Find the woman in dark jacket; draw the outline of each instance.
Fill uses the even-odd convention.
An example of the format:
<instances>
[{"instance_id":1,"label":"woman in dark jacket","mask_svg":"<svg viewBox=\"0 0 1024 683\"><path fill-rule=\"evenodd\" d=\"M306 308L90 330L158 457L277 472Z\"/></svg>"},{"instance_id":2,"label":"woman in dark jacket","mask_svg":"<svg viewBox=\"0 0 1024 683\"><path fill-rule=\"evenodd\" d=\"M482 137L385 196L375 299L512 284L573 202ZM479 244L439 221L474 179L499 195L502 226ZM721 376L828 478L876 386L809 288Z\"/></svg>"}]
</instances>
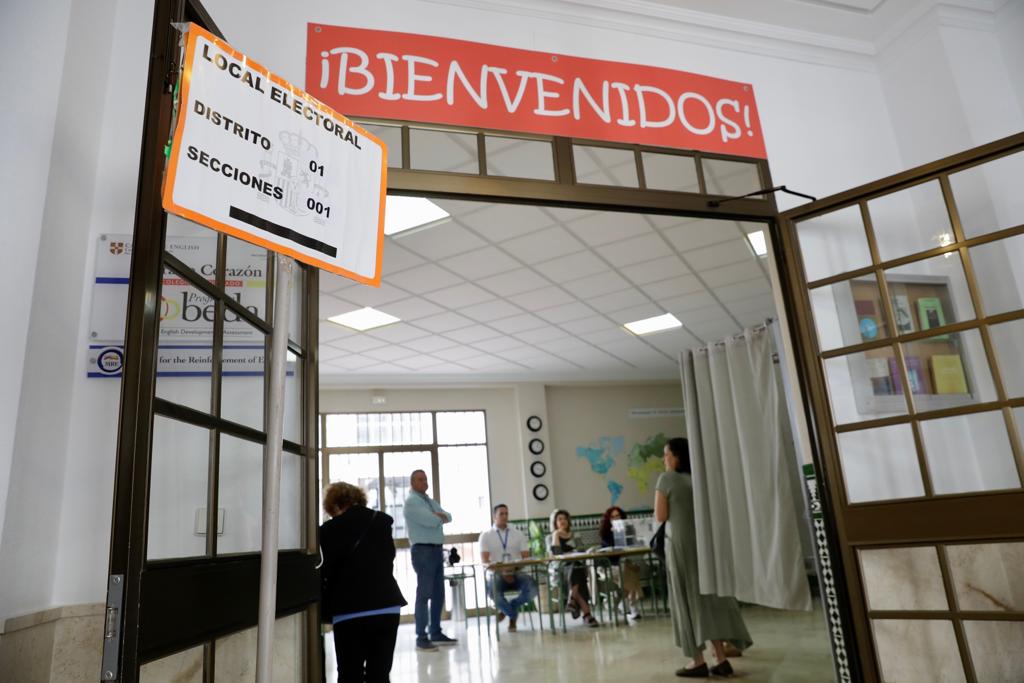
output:
<instances>
[{"instance_id":1,"label":"woman in dark jacket","mask_svg":"<svg viewBox=\"0 0 1024 683\"><path fill-rule=\"evenodd\" d=\"M393 574L395 551L392 535L393 518L384 513L366 508L366 494L358 487L342 481L328 486L322 508L332 517L320 527L320 546L323 557L322 576L322 610L325 621L332 621L339 682L377 683L389 681L401 609L406 604Z\"/></svg>"}]
</instances>

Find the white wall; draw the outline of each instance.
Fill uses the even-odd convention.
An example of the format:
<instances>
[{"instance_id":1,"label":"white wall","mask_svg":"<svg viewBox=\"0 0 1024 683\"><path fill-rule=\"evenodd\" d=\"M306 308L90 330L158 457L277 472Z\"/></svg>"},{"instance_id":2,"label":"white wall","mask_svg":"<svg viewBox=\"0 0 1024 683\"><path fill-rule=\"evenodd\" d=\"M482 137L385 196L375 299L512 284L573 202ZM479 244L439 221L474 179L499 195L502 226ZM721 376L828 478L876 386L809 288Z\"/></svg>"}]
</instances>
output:
<instances>
[{"instance_id":1,"label":"white wall","mask_svg":"<svg viewBox=\"0 0 1024 683\"><path fill-rule=\"evenodd\" d=\"M678 383L612 384L549 386L546 391L551 434L551 448L555 486L552 506L567 509L574 515L603 513L613 503L609 482L616 482L623 487L615 504L626 510L653 508L654 485L658 475L663 469L660 453L646 461L631 462L630 454L633 449L661 435L667 438L686 435L684 417L637 418L628 416L630 409L683 408L682 388ZM612 466L605 472L595 471L581 449L601 449L598 470L610 462ZM630 474L630 467L638 468L634 474Z\"/></svg>"},{"instance_id":2,"label":"white wall","mask_svg":"<svg viewBox=\"0 0 1024 683\"><path fill-rule=\"evenodd\" d=\"M5 358L6 376L0 387L0 541L4 534L8 491L14 453L15 426L18 415L37 257L42 225L61 79L64 66L67 30L71 11L71 0L60 2L36 3L11 3L5 7L0 27L0 92L9 93L0 109L0 130L6 131L0 138L0 190L5 208L5 227L0 233L0 253L6 254L0 274L0 291L11 293L5 306L5 323L0 333L0 357Z\"/></svg>"},{"instance_id":3,"label":"white wall","mask_svg":"<svg viewBox=\"0 0 1024 683\"><path fill-rule=\"evenodd\" d=\"M63 17L56 9L16 15L5 26L41 47L64 49L59 82L43 55L40 61L40 102L31 112L39 121L26 123L27 144L36 140L40 146L20 159L46 154L49 166L26 164L23 190L42 216L38 263L34 264L34 289L31 268L31 248L14 260L13 270L25 278L12 287L32 303L25 348L24 374L14 436L14 452L0 552L0 573L4 578L0 602L0 619L57 605L102 601L105 593L119 390L117 381L86 380L84 368L95 239L101 231L130 232L133 224L152 8L144 3L105 1L72 3ZM50 119L52 128L52 153L42 130ZM38 193L40 167L45 178L45 204ZM59 37L66 26L72 26L66 44ZM29 64L24 57L12 60L15 65Z\"/></svg>"}]
</instances>

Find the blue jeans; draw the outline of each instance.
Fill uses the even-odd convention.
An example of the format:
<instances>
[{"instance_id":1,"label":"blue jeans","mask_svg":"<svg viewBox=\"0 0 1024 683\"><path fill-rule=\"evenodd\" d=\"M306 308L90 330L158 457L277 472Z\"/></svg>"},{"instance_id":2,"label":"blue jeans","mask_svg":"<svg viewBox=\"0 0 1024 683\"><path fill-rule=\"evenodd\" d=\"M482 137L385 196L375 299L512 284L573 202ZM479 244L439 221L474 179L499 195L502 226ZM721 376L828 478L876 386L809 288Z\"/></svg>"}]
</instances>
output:
<instances>
[{"instance_id":1,"label":"blue jeans","mask_svg":"<svg viewBox=\"0 0 1024 683\"><path fill-rule=\"evenodd\" d=\"M443 551L441 547L415 543L411 548L412 565L417 577L417 585L415 603L415 622L417 639L425 639L428 634L428 600L429 602L429 636L435 638L441 635L440 619L444 604Z\"/></svg>"},{"instance_id":2,"label":"blue jeans","mask_svg":"<svg viewBox=\"0 0 1024 683\"><path fill-rule=\"evenodd\" d=\"M538 591L535 581L524 573L517 573L511 576L511 581L506 580L507 577L496 575L492 578L492 592L497 608L511 619L516 619L520 608L531 601L536 596ZM509 602L506 595L506 591L518 591L519 595Z\"/></svg>"}]
</instances>

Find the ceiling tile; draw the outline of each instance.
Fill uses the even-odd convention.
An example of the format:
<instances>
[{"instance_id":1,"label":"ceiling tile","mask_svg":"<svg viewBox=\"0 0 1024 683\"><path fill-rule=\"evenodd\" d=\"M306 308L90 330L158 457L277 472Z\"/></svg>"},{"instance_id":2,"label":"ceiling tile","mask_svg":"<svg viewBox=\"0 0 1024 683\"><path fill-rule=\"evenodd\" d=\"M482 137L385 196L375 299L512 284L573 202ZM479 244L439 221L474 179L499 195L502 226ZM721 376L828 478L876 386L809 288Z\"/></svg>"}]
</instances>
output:
<instances>
[{"instance_id":1,"label":"ceiling tile","mask_svg":"<svg viewBox=\"0 0 1024 683\"><path fill-rule=\"evenodd\" d=\"M462 254L444 260L439 263L446 268L469 280L474 280L514 269L520 266L519 262L493 246L488 246L483 248Z\"/></svg>"},{"instance_id":2,"label":"ceiling tile","mask_svg":"<svg viewBox=\"0 0 1024 683\"><path fill-rule=\"evenodd\" d=\"M475 370L480 370L490 366L503 365L502 360L494 356L488 354L484 354L473 357L460 360L459 363Z\"/></svg>"},{"instance_id":3,"label":"ceiling tile","mask_svg":"<svg viewBox=\"0 0 1024 683\"><path fill-rule=\"evenodd\" d=\"M706 291L702 291L680 296L663 299L659 299L659 303L662 305L670 312L681 318L680 314L687 311L714 305L718 303L712 294Z\"/></svg>"},{"instance_id":4,"label":"ceiling tile","mask_svg":"<svg viewBox=\"0 0 1024 683\"><path fill-rule=\"evenodd\" d=\"M455 313L448 312L423 318L417 321L416 325L432 332L439 333L464 327L473 324L473 321Z\"/></svg>"},{"instance_id":5,"label":"ceiling tile","mask_svg":"<svg viewBox=\"0 0 1024 683\"><path fill-rule=\"evenodd\" d=\"M575 363L589 369L619 369L629 367L617 358L594 347L588 347L579 349L573 350L569 358Z\"/></svg>"},{"instance_id":6,"label":"ceiling tile","mask_svg":"<svg viewBox=\"0 0 1024 683\"><path fill-rule=\"evenodd\" d=\"M425 355L419 355L394 361L394 364L412 370L421 370L433 367L443 362L431 356Z\"/></svg>"},{"instance_id":7,"label":"ceiling tile","mask_svg":"<svg viewBox=\"0 0 1024 683\"><path fill-rule=\"evenodd\" d=\"M586 341L598 346L602 346L607 343L612 343L628 339L635 339L634 335L618 325L604 330L599 330L585 334L583 337Z\"/></svg>"},{"instance_id":8,"label":"ceiling tile","mask_svg":"<svg viewBox=\"0 0 1024 683\"><path fill-rule=\"evenodd\" d=\"M425 229L408 233L395 238L399 245L411 251L420 256L433 260L442 259L453 255L485 246L485 241L455 221L450 220L444 223Z\"/></svg>"},{"instance_id":9,"label":"ceiling tile","mask_svg":"<svg viewBox=\"0 0 1024 683\"><path fill-rule=\"evenodd\" d=\"M604 312L616 310L620 310L626 307L638 305L649 302L649 298L642 292L634 288L630 288L616 292L592 298L587 300L587 304L599 311Z\"/></svg>"},{"instance_id":10,"label":"ceiling tile","mask_svg":"<svg viewBox=\"0 0 1024 683\"><path fill-rule=\"evenodd\" d=\"M396 274L390 278L390 284L395 285L415 294L420 294L455 285L463 281L461 278L445 270L434 264L427 264Z\"/></svg>"},{"instance_id":11,"label":"ceiling tile","mask_svg":"<svg viewBox=\"0 0 1024 683\"><path fill-rule=\"evenodd\" d=\"M522 268L520 269L478 280L477 284L500 296L506 297L540 288L550 284L546 279L529 269Z\"/></svg>"},{"instance_id":12,"label":"ceiling tile","mask_svg":"<svg viewBox=\"0 0 1024 683\"><path fill-rule=\"evenodd\" d=\"M578 220L567 224L567 228L589 245L597 246L620 240L645 234L653 230L650 224L642 214L638 214L614 212L598 212L584 220Z\"/></svg>"},{"instance_id":13,"label":"ceiling tile","mask_svg":"<svg viewBox=\"0 0 1024 683\"><path fill-rule=\"evenodd\" d=\"M347 370L358 370L378 364L378 360L355 354L354 354L331 360L331 365Z\"/></svg>"},{"instance_id":14,"label":"ceiling tile","mask_svg":"<svg viewBox=\"0 0 1024 683\"><path fill-rule=\"evenodd\" d=\"M502 299L493 300L459 309L460 313L481 322L486 322L496 319L519 314L523 312L519 307L513 305Z\"/></svg>"},{"instance_id":15,"label":"ceiling tile","mask_svg":"<svg viewBox=\"0 0 1024 683\"><path fill-rule=\"evenodd\" d=\"M564 282L595 274L604 272L608 269L608 265L590 251L583 251L552 259L535 265L537 270L555 282Z\"/></svg>"},{"instance_id":16,"label":"ceiling tile","mask_svg":"<svg viewBox=\"0 0 1024 683\"><path fill-rule=\"evenodd\" d=\"M722 286L717 286L713 289L716 295L722 302L732 302L758 295L767 293L771 293L769 282L764 277Z\"/></svg>"},{"instance_id":17,"label":"ceiling tile","mask_svg":"<svg viewBox=\"0 0 1024 683\"><path fill-rule=\"evenodd\" d=\"M733 313L734 317L745 327L749 327L761 324L765 322L766 318L770 317L774 317L774 311L767 315L765 313L757 311L751 311L747 312Z\"/></svg>"},{"instance_id":18,"label":"ceiling tile","mask_svg":"<svg viewBox=\"0 0 1024 683\"><path fill-rule=\"evenodd\" d=\"M389 284L381 284L380 288L363 285L349 288L335 294L336 297L353 303L358 307L379 307L391 302L406 298L410 295L405 291Z\"/></svg>"},{"instance_id":19,"label":"ceiling tile","mask_svg":"<svg viewBox=\"0 0 1024 683\"><path fill-rule=\"evenodd\" d=\"M641 285L690 273L690 269L676 256L670 255L645 262L635 264L621 268L620 271L623 275L636 284Z\"/></svg>"},{"instance_id":20,"label":"ceiling tile","mask_svg":"<svg viewBox=\"0 0 1024 683\"><path fill-rule=\"evenodd\" d=\"M490 339L475 342L473 346L484 352L491 353L509 350L523 346L523 342L511 336L501 336Z\"/></svg>"},{"instance_id":21,"label":"ceiling tile","mask_svg":"<svg viewBox=\"0 0 1024 683\"><path fill-rule=\"evenodd\" d=\"M409 324L403 323L396 323L384 327L371 330L365 333L373 337L392 343L403 343L410 340L421 338L431 333Z\"/></svg>"},{"instance_id":22,"label":"ceiling tile","mask_svg":"<svg viewBox=\"0 0 1024 683\"><path fill-rule=\"evenodd\" d=\"M717 304L705 307L686 311L680 319L687 327L691 326L692 324L701 323L713 320L717 320L729 317L727 312L721 305Z\"/></svg>"},{"instance_id":23,"label":"ceiling tile","mask_svg":"<svg viewBox=\"0 0 1024 683\"><path fill-rule=\"evenodd\" d=\"M545 322L536 316L529 314L523 314L512 317L493 321L489 324L496 329L506 333L512 334L544 326Z\"/></svg>"},{"instance_id":24,"label":"ceiling tile","mask_svg":"<svg viewBox=\"0 0 1024 683\"><path fill-rule=\"evenodd\" d=\"M659 333L644 336L645 341L670 356L673 360L677 360L679 352L689 349L695 348L701 345L701 341L685 330L681 329L675 329Z\"/></svg>"},{"instance_id":25,"label":"ceiling tile","mask_svg":"<svg viewBox=\"0 0 1024 683\"><path fill-rule=\"evenodd\" d=\"M553 226L540 231L501 243L502 248L517 258L527 263L536 263L583 250L585 246L562 227Z\"/></svg>"},{"instance_id":26,"label":"ceiling tile","mask_svg":"<svg viewBox=\"0 0 1024 683\"><path fill-rule=\"evenodd\" d=\"M641 341L635 338L602 345L601 349L631 364L643 366L649 364L659 365L664 363L665 357L662 353Z\"/></svg>"},{"instance_id":27,"label":"ceiling tile","mask_svg":"<svg viewBox=\"0 0 1024 683\"><path fill-rule=\"evenodd\" d=\"M418 297L411 297L394 302L391 302L382 307L383 311L404 321L409 321L443 312L445 309L435 304Z\"/></svg>"},{"instance_id":28,"label":"ceiling tile","mask_svg":"<svg viewBox=\"0 0 1024 683\"><path fill-rule=\"evenodd\" d=\"M367 357L388 362L402 358L407 358L416 354L412 351L399 345L388 345L380 348L367 350L361 353Z\"/></svg>"},{"instance_id":29,"label":"ceiling tile","mask_svg":"<svg viewBox=\"0 0 1024 683\"><path fill-rule=\"evenodd\" d=\"M590 333L616 328L619 326L604 316L593 316L585 318L566 322L561 324L561 327L573 334L580 335L589 340Z\"/></svg>"},{"instance_id":30,"label":"ceiling tile","mask_svg":"<svg viewBox=\"0 0 1024 683\"><path fill-rule=\"evenodd\" d=\"M358 307L347 301L343 301L331 295L321 292L318 297L318 314L321 319L325 320L330 317L340 314L349 312Z\"/></svg>"},{"instance_id":31,"label":"ceiling tile","mask_svg":"<svg viewBox=\"0 0 1024 683\"><path fill-rule=\"evenodd\" d=\"M492 205L482 202L458 200L443 198L430 200L437 204L446 211L454 218L460 219L471 214L483 211Z\"/></svg>"},{"instance_id":32,"label":"ceiling tile","mask_svg":"<svg viewBox=\"0 0 1024 683\"><path fill-rule=\"evenodd\" d=\"M392 363L378 363L380 364L370 366L361 370L360 374L369 375L378 375L401 374L409 373L409 370Z\"/></svg>"},{"instance_id":33,"label":"ceiling tile","mask_svg":"<svg viewBox=\"0 0 1024 683\"><path fill-rule=\"evenodd\" d=\"M494 295L473 284L467 282L425 294L424 298L451 309L458 309L494 299Z\"/></svg>"},{"instance_id":34,"label":"ceiling tile","mask_svg":"<svg viewBox=\"0 0 1024 683\"><path fill-rule=\"evenodd\" d=\"M647 303L638 306L634 306L607 314L609 318L618 323L623 324L652 317L663 315L665 311L662 307L652 303Z\"/></svg>"},{"instance_id":35,"label":"ceiling tile","mask_svg":"<svg viewBox=\"0 0 1024 683\"><path fill-rule=\"evenodd\" d=\"M433 375L464 375L471 372L469 369L456 363L446 363L448 362L431 367L423 372Z\"/></svg>"},{"instance_id":36,"label":"ceiling tile","mask_svg":"<svg viewBox=\"0 0 1024 683\"><path fill-rule=\"evenodd\" d=\"M567 223L580 220L587 218L592 219L600 214L600 212L582 209L578 209L554 207L545 207L544 211L552 216L557 220L563 223Z\"/></svg>"},{"instance_id":37,"label":"ceiling tile","mask_svg":"<svg viewBox=\"0 0 1024 683\"><path fill-rule=\"evenodd\" d=\"M546 343L558 339L566 337L566 333L559 328L554 326L546 326L518 333L515 336L519 339L529 344L546 347Z\"/></svg>"},{"instance_id":38,"label":"ceiling tile","mask_svg":"<svg viewBox=\"0 0 1024 683\"><path fill-rule=\"evenodd\" d=\"M474 212L459 219L463 223L479 234L493 242L501 242L551 225L553 221L545 212L536 207L523 205L503 204L491 204L483 210Z\"/></svg>"},{"instance_id":39,"label":"ceiling tile","mask_svg":"<svg viewBox=\"0 0 1024 683\"><path fill-rule=\"evenodd\" d=\"M702 291L704 287L699 278L694 275L684 275L645 285L640 288L652 298L659 300L696 292Z\"/></svg>"},{"instance_id":40,"label":"ceiling tile","mask_svg":"<svg viewBox=\"0 0 1024 683\"><path fill-rule=\"evenodd\" d=\"M327 363L334 359L348 355L348 352L325 344L321 344L318 353L318 362L321 364Z\"/></svg>"},{"instance_id":41,"label":"ceiling tile","mask_svg":"<svg viewBox=\"0 0 1024 683\"><path fill-rule=\"evenodd\" d=\"M371 337L363 333L329 343L331 347L353 353L359 353L367 350L379 348L390 345L387 341Z\"/></svg>"},{"instance_id":42,"label":"ceiling tile","mask_svg":"<svg viewBox=\"0 0 1024 683\"><path fill-rule=\"evenodd\" d=\"M612 264L617 267L626 266L657 258L671 253L671 249L659 235L650 233L598 247L597 251Z\"/></svg>"},{"instance_id":43,"label":"ceiling tile","mask_svg":"<svg viewBox=\"0 0 1024 683\"><path fill-rule=\"evenodd\" d=\"M565 288L580 298L589 298L629 288L631 284L614 271L590 276L562 284Z\"/></svg>"},{"instance_id":44,"label":"ceiling tile","mask_svg":"<svg viewBox=\"0 0 1024 683\"><path fill-rule=\"evenodd\" d=\"M764 272L756 261L752 259L707 271L701 274L707 286L713 288L760 277L764 279Z\"/></svg>"},{"instance_id":45,"label":"ceiling tile","mask_svg":"<svg viewBox=\"0 0 1024 683\"><path fill-rule=\"evenodd\" d=\"M478 324L449 331L444 335L461 343L474 343L482 340L496 337L502 335L500 332L486 325Z\"/></svg>"},{"instance_id":46,"label":"ceiling tile","mask_svg":"<svg viewBox=\"0 0 1024 683\"><path fill-rule=\"evenodd\" d=\"M728 241L702 248L684 252L683 256L693 269L701 272L722 266L745 261L754 262L754 256L747 242L743 239Z\"/></svg>"},{"instance_id":47,"label":"ceiling tile","mask_svg":"<svg viewBox=\"0 0 1024 683\"><path fill-rule=\"evenodd\" d=\"M566 359L555 356L545 354L544 356L539 356L522 362L533 370L543 370L547 371L558 370L579 370L581 366Z\"/></svg>"},{"instance_id":48,"label":"ceiling tile","mask_svg":"<svg viewBox=\"0 0 1024 683\"><path fill-rule=\"evenodd\" d=\"M727 307L734 313L745 313L754 311L759 312L766 312L766 318L768 313L774 314L775 308L775 303L771 292L727 303Z\"/></svg>"},{"instance_id":49,"label":"ceiling tile","mask_svg":"<svg viewBox=\"0 0 1024 683\"><path fill-rule=\"evenodd\" d=\"M579 302L575 302L538 311L536 315L552 323L560 323L591 316L595 312L588 306Z\"/></svg>"},{"instance_id":50,"label":"ceiling tile","mask_svg":"<svg viewBox=\"0 0 1024 683\"><path fill-rule=\"evenodd\" d=\"M687 251L718 243L740 238L739 229L734 221L708 219L688 219L681 224L661 230L675 247L681 251Z\"/></svg>"},{"instance_id":51,"label":"ceiling tile","mask_svg":"<svg viewBox=\"0 0 1024 683\"><path fill-rule=\"evenodd\" d=\"M330 322L322 321L318 325L318 337L321 344L340 339L357 334L352 330Z\"/></svg>"},{"instance_id":52,"label":"ceiling tile","mask_svg":"<svg viewBox=\"0 0 1024 683\"><path fill-rule=\"evenodd\" d=\"M530 311L534 311L577 301L575 297L556 286L549 286L508 297L509 300Z\"/></svg>"},{"instance_id":53,"label":"ceiling tile","mask_svg":"<svg viewBox=\"0 0 1024 683\"><path fill-rule=\"evenodd\" d=\"M321 271L319 278L318 288L320 292L326 292L333 293L357 285L356 282L348 278L326 271Z\"/></svg>"},{"instance_id":54,"label":"ceiling tile","mask_svg":"<svg viewBox=\"0 0 1024 683\"><path fill-rule=\"evenodd\" d=\"M384 239L384 250L382 258L383 272L383 276L387 278L396 273L424 263L424 259L405 248L397 244L393 237L387 236Z\"/></svg>"},{"instance_id":55,"label":"ceiling tile","mask_svg":"<svg viewBox=\"0 0 1024 683\"><path fill-rule=\"evenodd\" d=\"M706 342L717 341L740 331L740 327L734 321L727 319L720 319L718 320L687 325L688 329L695 335Z\"/></svg>"},{"instance_id":56,"label":"ceiling tile","mask_svg":"<svg viewBox=\"0 0 1024 683\"><path fill-rule=\"evenodd\" d=\"M445 337L437 335L404 342L402 346L424 353L431 353L440 349L449 348L456 345L458 343Z\"/></svg>"},{"instance_id":57,"label":"ceiling tile","mask_svg":"<svg viewBox=\"0 0 1024 683\"><path fill-rule=\"evenodd\" d=\"M479 355L480 351L474 348L466 346L457 346L447 349L437 351L432 355L447 361L460 361L466 358L474 357Z\"/></svg>"},{"instance_id":58,"label":"ceiling tile","mask_svg":"<svg viewBox=\"0 0 1024 683\"><path fill-rule=\"evenodd\" d=\"M594 347L581 339L574 337L567 336L565 337L548 341L543 344L543 349L548 352L560 354L570 354L580 349L589 349Z\"/></svg>"}]
</instances>

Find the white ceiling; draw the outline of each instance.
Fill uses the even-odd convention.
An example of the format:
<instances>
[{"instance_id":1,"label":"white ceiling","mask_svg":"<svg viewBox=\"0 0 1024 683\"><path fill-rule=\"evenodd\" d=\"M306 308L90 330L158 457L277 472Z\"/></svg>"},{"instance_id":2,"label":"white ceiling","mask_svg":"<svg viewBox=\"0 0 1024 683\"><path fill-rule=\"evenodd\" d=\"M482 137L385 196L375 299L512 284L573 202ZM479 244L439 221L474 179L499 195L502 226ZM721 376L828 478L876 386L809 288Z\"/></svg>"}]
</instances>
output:
<instances>
[{"instance_id":1,"label":"white ceiling","mask_svg":"<svg viewBox=\"0 0 1024 683\"><path fill-rule=\"evenodd\" d=\"M774 309L764 263L754 255L745 238L745 232L760 229L759 225L647 215L437 200L453 217L440 225L386 238L381 288L371 288L332 275L320 274L320 377L323 384L410 383L457 379L463 381L610 380L678 377L677 352L728 335L773 315ZM327 322L325 318L368 305L401 318L402 322L361 333ZM684 328L636 338L621 327L624 322L671 312L683 322Z\"/></svg>"}]
</instances>

